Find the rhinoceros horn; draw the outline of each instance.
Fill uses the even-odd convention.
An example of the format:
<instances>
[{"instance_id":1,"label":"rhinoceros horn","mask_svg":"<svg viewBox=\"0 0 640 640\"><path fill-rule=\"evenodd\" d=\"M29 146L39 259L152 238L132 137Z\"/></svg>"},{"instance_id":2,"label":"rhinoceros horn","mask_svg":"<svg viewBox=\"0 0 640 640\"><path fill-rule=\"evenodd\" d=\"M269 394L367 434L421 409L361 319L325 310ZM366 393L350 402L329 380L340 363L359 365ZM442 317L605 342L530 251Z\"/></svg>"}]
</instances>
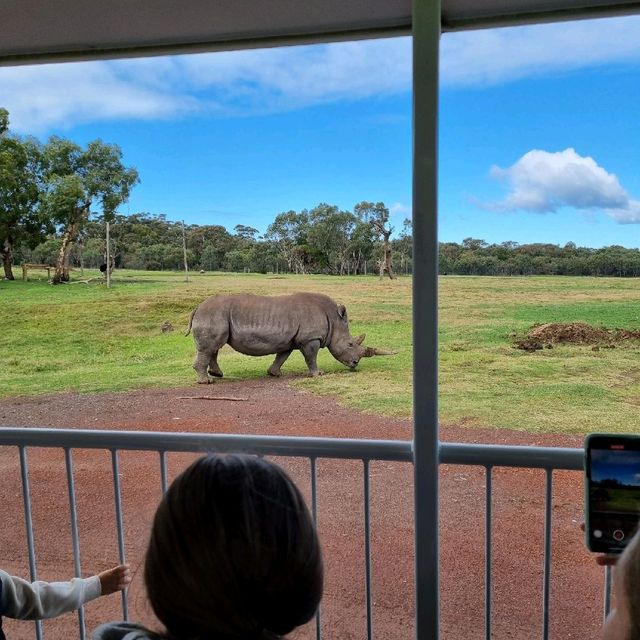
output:
<instances>
[{"instance_id":1,"label":"rhinoceros horn","mask_svg":"<svg viewBox=\"0 0 640 640\"><path fill-rule=\"evenodd\" d=\"M354 340L355 343L361 345L364 340L366 336L366 334L362 334L357 337Z\"/></svg>"},{"instance_id":2,"label":"rhinoceros horn","mask_svg":"<svg viewBox=\"0 0 640 640\"><path fill-rule=\"evenodd\" d=\"M362 357L370 357L382 355L394 355L398 352L389 350L372 347L367 347L364 349L364 353Z\"/></svg>"}]
</instances>

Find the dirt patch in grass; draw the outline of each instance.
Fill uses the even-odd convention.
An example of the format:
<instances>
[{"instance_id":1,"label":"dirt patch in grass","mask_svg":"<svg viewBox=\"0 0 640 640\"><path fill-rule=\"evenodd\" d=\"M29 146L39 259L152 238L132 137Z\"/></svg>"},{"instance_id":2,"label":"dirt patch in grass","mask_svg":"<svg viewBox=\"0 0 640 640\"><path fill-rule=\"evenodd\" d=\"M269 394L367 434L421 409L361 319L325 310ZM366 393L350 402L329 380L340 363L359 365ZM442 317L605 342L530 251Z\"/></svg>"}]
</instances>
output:
<instances>
[{"instance_id":1,"label":"dirt patch in grass","mask_svg":"<svg viewBox=\"0 0 640 640\"><path fill-rule=\"evenodd\" d=\"M557 344L592 345L595 350L602 348L614 348L621 343L631 341L640 341L640 330L599 327L595 327L586 323L575 322L573 323L547 323L534 325L524 338L516 339L514 343L515 348L527 351L537 351L545 348L550 349Z\"/></svg>"}]
</instances>

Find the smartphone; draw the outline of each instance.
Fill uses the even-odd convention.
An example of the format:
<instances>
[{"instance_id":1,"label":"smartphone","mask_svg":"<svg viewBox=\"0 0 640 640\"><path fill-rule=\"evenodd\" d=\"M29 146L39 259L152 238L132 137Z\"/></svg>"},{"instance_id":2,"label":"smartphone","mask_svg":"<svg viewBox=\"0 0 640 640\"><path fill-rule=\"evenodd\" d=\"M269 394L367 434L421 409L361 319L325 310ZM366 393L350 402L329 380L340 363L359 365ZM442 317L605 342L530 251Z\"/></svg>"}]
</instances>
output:
<instances>
[{"instance_id":1,"label":"smartphone","mask_svg":"<svg viewBox=\"0 0 640 640\"><path fill-rule=\"evenodd\" d=\"M585 439L585 522L586 544L590 551L611 554L622 552L636 531L640 518L640 435L620 435L592 434Z\"/></svg>"}]
</instances>

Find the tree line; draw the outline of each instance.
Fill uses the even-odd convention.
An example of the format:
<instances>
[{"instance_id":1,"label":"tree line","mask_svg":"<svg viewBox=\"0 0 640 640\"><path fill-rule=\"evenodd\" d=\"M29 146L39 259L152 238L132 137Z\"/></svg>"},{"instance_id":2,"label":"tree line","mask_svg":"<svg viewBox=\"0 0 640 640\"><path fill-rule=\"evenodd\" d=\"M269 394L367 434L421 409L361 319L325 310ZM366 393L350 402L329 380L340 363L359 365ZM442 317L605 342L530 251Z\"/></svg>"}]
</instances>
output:
<instances>
[{"instance_id":1,"label":"tree line","mask_svg":"<svg viewBox=\"0 0 640 640\"><path fill-rule=\"evenodd\" d=\"M277 215L262 237L254 228L239 223L232 234L220 225L186 225L167 220L165 216L141 213L125 216L117 213L118 207L128 200L131 190L139 181L137 169L123 165L121 148L96 139L83 147L70 140L53 135L45 144L32 137L20 137L9 133L9 113L0 108L0 252L5 278L14 280L13 265L22 261L55 265L53 283L68 281L70 267L103 267L106 272L115 267L156 270L182 268L184 258L191 267L203 270L348 274L368 273L373 270L393 278L396 270L410 272L410 222L406 221L401 237L392 240L393 227L389 226L389 210L383 203L361 202L351 212L323 203L309 210L283 212ZM104 229L108 221L112 243L107 252Z\"/></svg>"},{"instance_id":2,"label":"tree line","mask_svg":"<svg viewBox=\"0 0 640 640\"><path fill-rule=\"evenodd\" d=\"M0 254L6 279L13 279L12 265L27 262L55 265L54 283L68 281L70 268L97 268L111 263L117 268L152 270L182 270L185 256L191 269L207 271L313 273L341 275L374 274L393 276L412 273L412 224L408 218L395 238L389 222L389 209L381 202L362 201L351 212L323 202L314 208L278 213L262 236L256 228L237 223L232 232L220 225L188 225L145 212L125 216L116 212L140 179L135 168L123 166L121 148L95 139L84 147L54 135L44 144L32 138L10 135L8 111L0 108ZM580 275L640 277L640 250L614 246L595 249L568 243L562 246L551 244L488 243L481 239L467 238L460 243L439 243L440 274L477 275ZM110 259L106 256L105 223L109 221L111 234Z\"/></svg>"},{"instance_id":3,"label":"tree line","mask_svg":"<svg viewBox=\"0 0 640 640\"><path fill-rule=\"evenodd\" d=\"M186 225L168 220L162 215L138 213L127 216L114 214L111 225L112 248L116 268L151 270L179 270L183 268L183 232L186 238L187 258L191 269L208 271L296 273L322 273L340 275L379 274L384 257L384 240L380 238L372 224L352 213L340 211L337 206L322 204L313 209L279 214L263 236L256 229L238 223L231 232L221 225ZM439 269L441 274L498 276L547 275L640 277L640 250L615 245L601 248L578 247L572 241L563 246L546 243L519 244L512 241L490 244L480 239L466 238L461 243L443 242L439 244ZM87 222L70 252L70 264L75 267L98 268L105 260L104 224L100 218ZM410 224L407 220L399 237L390 240L392 273L405 275L412 273L412 238ZM18 257L28 262L52 264L58 255L62 239L58 234L52 234L34 248L23 246L18 250Z\"/></svg>"},{"instance_id":4,"label":"tree line","mask_svg":"<svg viewBox=\"0 0 640 640\"><path fill-rule=\"evenodd\" d=\"M189 268L193 270L243 272L354 275L386 272L390 277L411 272L411 236L406 227L403 235L389 241L387 252L391 264L387 267L384 240L378 237L373 225L352 212L342 211L334 205L321 204L311 210L291 211L278 214L263 236L255 228L238 223L231 232L221 225L187 225L169 220L163 215L137 213L126 216L114 214L110 222L110 248L115 268L151 270L180 270L184 268L183 237ZM101 217L85 222L69 253L69 265L74 268L97 268L105 263L105 226ZM53 264L59 253L62 239L58 233L50 233L36 246L21 245L15 252L16 262Z\"/></svg>"},{"instance_id":5,"label":"tree line","mask_svg":"<svg viewBox=\"0 0 640 640\"><path fill-rule=\"evenodd\" d=\"M554 275L636 277L640 276L640 250L636 248L627 248L616 245L599 248L579 247L571 241L563 246L545 243L519 244L511 241L495 244L490 244L480 239L466 238L460 243L440 243L439 250L440 274L508 276L515 275Z\"/></svg>"}]
</instances>

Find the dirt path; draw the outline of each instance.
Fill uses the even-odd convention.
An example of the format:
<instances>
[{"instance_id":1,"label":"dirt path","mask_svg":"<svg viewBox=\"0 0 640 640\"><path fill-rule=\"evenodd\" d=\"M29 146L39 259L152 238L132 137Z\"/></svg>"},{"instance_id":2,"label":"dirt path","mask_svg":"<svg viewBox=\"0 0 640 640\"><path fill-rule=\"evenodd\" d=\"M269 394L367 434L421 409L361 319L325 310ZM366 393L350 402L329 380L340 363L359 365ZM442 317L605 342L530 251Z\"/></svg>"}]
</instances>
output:
<instances>
[{"instance_id":1,"label":"dirt path","mask_svg":"<svg viewBox=\"0 0 640 640\"><path fill-rule=\"evenodd\" d=\"M0 400L0 425L228 433L244 433L362 438L410 439L411 421L368 416L339 406L335 401L291 389L285 379L219 383L210 387L91 395L70 394ZM500 469L494 472L493 638L541 638L543 498L545 477L539 471ZM484 471L444 465L441 474L442 637L447 640L484 639ZM325 638L356 639L365 638L362 467L357 462L319 461L319 522L327 563L327 582L322 614ZM413 638L413 575L412 470L409 464L380 462L371 465L374 637L392 640ZM602 574L584 549L579 529L582 509L582 479L578 473L554 474L552 612L551 638L594 638L601 618ZM59 579L73 572L63 452L30 449L29 454L38 572L42 579ZM110 456L104 452L76 451L74 457L83 571L88 574L117 562ZM127 558L138 570L145 545L149 522L160 494L157 455L125 453L120 456ZM18 456L14 450L0 450L0 482L5 524L0 533L5 569L27 576L27 567ZM581 446L581 438L447 427L441 431L443 440L557 446ZM117 598L113 597L87 606L87 626L122 616ZM153 624L145 599L140 570L131 589L130 616ZM75 614L45 623L45 638L76 638ZM287 459L283 463L306 491L309 485L308 463ZM204 394L247 397L245 402L180 400L179 396ZM11 639L34 638L31 623L6 623ZM176 454L169 458L171 476L182 468L190 457ZM295 635L299 638L312 637L310 627Z\"/></svg>"}]
</instances>

